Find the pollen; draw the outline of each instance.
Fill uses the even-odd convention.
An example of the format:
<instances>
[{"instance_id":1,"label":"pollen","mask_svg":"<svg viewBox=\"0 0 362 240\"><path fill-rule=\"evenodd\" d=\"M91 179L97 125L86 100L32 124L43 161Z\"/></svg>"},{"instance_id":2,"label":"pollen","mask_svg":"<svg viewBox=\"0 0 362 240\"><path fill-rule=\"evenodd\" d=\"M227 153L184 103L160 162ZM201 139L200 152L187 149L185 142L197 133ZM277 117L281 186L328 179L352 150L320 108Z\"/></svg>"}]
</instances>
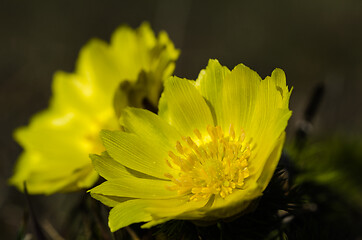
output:
<instances>
[{"instance_id":1,"label":"pollen","mask_svg":"<svg viewBox=\"0 0 362 240\"><path fill-rule=\"evenodd\" d=\"M224 198L231 194L236 189L242 189L245 181L249 176L248 164L248 160L251 154L250 145L245 142L245 132L241 129L239 133L235 133L233 125L230 125L229 132L225 134L222 130L220 126L207 126L204 137L198 129L194 130L195 137L182 137L182 141L177 141L175 147L175 151L169 151L166 161L167 165L171 168L179 170L177 174L165 173L165 176L171 180L173 184L167 187L169 190L176 191L181 195L189 195L191 201L197 201L209 198L214 195Z\"/></svg>"}]
</instances>

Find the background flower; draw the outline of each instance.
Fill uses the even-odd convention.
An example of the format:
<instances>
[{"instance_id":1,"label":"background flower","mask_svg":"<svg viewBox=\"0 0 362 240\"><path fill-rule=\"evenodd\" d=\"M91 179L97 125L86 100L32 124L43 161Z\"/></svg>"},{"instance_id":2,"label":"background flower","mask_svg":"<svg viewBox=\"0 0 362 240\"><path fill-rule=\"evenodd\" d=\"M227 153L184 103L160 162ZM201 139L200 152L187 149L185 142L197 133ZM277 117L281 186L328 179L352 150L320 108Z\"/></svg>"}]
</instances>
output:
<instances>
[{"instance_id":1,"label":"background flower","mask_svg":"<svg viewBox=\"0 0 362 240\"><path fill-rule=\"evenodd\" d=\"M173 219L198 220L212 220L234 216L247 208L250 202L261 195L271 178L279 159L285 136L284 131L292 112L288 109L290 93L287 86L284 72L279 69L274 70L271 76L262 80L256 72L241 64L237 66L231 71L219 64L217 60L210 60L206 69L201 72L196 82L171 76L165 83L165 89L160 101L158 116L146 110L128 108L122 113L121 123L126 132L116 131L103 131L101 135L107 152L91 156L95 168L107 181L91 190L91 195L105 204L112 207L109 218L109 225L112 231L136 222L148 222L142 227L149 227Z\"/></svg>"},{"instance_id":2,"label":"background flower","mask_svg":"<svg viewBox=\"0 0 362 240\"><path fill-rule=\"evenodd\" d=\"M29 193L43 193L48 194L60 191L71 191L89 187L97 180L98 174L94 171L88 156L90 152L102 152L103 148L98 138L99 130L104 129L120 129L117 121L120 110L126 106L132 106L143 107L145 102L150 105L157 105L158 100L162 85L162 80L173 72L174 62L179 54L164 31L156 38L149 25L145 22L137 30L133 30L127 26L123 26L117 29L112 36L110 44L98 39L91 40L81 51L75 73L57 72L54 77L53 88L53 95L48 109L34 116L28 126L20 128L15 131L15 138L25 150L20 157L16 166L14 174L9 182L22 190L24 181L26 182Z\"/></svg>"}]
</instances>

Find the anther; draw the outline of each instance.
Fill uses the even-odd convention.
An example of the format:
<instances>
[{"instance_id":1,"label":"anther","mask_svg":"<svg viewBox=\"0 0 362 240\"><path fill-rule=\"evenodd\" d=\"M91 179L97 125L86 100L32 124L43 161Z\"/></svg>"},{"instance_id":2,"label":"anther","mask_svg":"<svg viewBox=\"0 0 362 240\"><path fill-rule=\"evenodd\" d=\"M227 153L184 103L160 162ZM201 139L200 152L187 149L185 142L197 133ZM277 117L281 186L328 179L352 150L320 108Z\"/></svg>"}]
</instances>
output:
<instances>
[{"instance_id":1,"label":"anther","mask_svg":"<svg viewBox=\"0 0 362 240\"><path fill-rule=\"evenodd\" d=\"M177 151L181 154L184 154L183 148L180 142L178 141L177 140L176 147Z\"/></svg>"},{"instance_id":2,"label":"anther","mask_svg":"<svg viewBox=\"0 0 362 240\"><path fill-rule=\"evenodd\" d=\"M181 167L182 163L181 158L177 156L171 151L169 151L168 154L171 159L172 159L175 164Z\"/></svg>"},{"instance_id":3,"label":"anther","mask_svg":"<svg viewBox=\"0 0 362 240\"><path fill-rule=\"evenodd\" d=\"M170 179L174 178L173 177L170 173L165 173L164 176Z\"/></svg>"},{"instance_id":4,"label":"anther","mask_svg":"<svg viewBox=\"0 0 362 240\"><path fill-rule=\"evenodd\" d=\"M229 131L229 136L232 137L230 138L234 140L235 138L235 133L233 125L234 124L230 124Z\"/></svg>"},{"instance_id":5,"label":"anther","mask_svg":"<svg viewBox=\"0 0 362 240\"><path fill-rule=\"evenodd\" d=\"M194 132L198 139L202 141L202 136L199 130L197 129L195 129Z\"/></svg>"},{"instance_id":6,"label":"anther","mask_svg":"<svg viewBox=\"0 0 362 240\"><path fill-rule=\"evenodd\" d=\"M245 133L244 129L241 129L241 132L239 138L239 142L243 142L245 139Z\"/></svg>"},{"instance_id":7,"label":"anther","mask_svg":"<svg viewBox=\"0 0 362 240\"><path fill-rule=\"evenodd\" d=\"M195 151L199 150L198 149L198 147L189 136L188 138L187 136L186 140L187 144Z\"/></svg>"},{"instance_id":8,"label":"anther","mask_svg":"<svg viewBox=\"0 0 362 240\"><path fill-rule=\"evenodd\" d=\"M245 167L243 170L243 174L244 178L250 177L249 176L249 172L248 168Z\"/></svg>"}]
</instances>

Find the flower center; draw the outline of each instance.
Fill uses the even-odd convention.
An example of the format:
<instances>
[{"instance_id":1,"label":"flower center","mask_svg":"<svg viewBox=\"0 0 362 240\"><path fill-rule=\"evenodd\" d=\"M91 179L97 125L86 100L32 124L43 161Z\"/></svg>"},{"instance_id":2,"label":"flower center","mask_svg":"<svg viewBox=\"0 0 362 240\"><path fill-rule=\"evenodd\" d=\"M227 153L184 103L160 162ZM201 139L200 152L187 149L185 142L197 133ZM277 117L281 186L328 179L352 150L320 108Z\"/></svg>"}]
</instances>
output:
<instances>
[{"instance_id":1,"label":"flower center","mask_svg":"<svg viewBox=\"0 0 362 240\"><path fill-rule=\"evenodd\" d=\"M190 200L195 201L209 198L213 195L218 195L223 198L232 193L234 189L239 189L243 187L245 179L249 177L248 162L251 153L249 144L244 142L245 136L244 129L240 133L236 138L233 125L230 125L228 136L225 136L220 126L207 126L207 132L206 136L202 136L199 130L193 130L197 138L183 137L183 145L177 140L175 153L171 151L168 153L170 160L166 159L168 166L179 171L177 176L167 173L164 175L168 178L175 184L171 186L167 186L167 189L177 191L179 195L190 194Z\"/></svg>"}]
</instances>

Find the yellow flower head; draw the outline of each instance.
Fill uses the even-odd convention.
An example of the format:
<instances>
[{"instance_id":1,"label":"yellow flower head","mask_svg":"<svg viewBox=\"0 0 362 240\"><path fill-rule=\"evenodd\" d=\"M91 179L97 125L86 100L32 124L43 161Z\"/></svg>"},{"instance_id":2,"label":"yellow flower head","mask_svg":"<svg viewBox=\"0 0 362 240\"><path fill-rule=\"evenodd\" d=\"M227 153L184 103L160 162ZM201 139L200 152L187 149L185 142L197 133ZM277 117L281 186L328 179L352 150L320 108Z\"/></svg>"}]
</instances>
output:
<instances>
[{"instance_id":1,"label":"yellow flower head","mask_svg":"<svg viewBox=\"0 0 362 240\"><path fill-rule=\"evenodd\" d=\"M262 80L256 72L241 64L237 66L231 71L227 68L221 66L217 60L210 60L206 69L201 72L197 80L193 81L172 77L165 82L165 90L160 100L158 116L143 109L125 108L120 121L126 131L102 131L101 135L106 151L101 155L91 155L96 171L108 181L90 190L92 196L113 208L110 212L109 225L112 231L136 222L148 222L142 226L147 228L171 219L198 220L210 220L230 217L243 211L251 201L260 196L268 184L279 160L285 137L285 129L292 112L288 108L290 93L287 86L284 72L279 69L274 70L271 76Z\"/></svg>"},{"instance_id":2,"label":"yellow flower head","mask_svg":"<svg viewBox=\"0 0 362 240\"><path fill-rule=\"evenodd\" d=\"M71 191L91 187L98 178L98 174L94 171L88 155L91 151L101 153L104 149L99 138L99 130L104 129L121 129L117 120L120 110L127 106L142 107L145 100L150 104L157 106L163 80L172 74L174 67L174 62L178 57L179 51L174 48L166 33L162 32L156 37L148 24L144 23L137 30L133 30L127 26L123 26L116 30L112 36L110 45L98 39L93 39L81 50L75 73L69 73L59 72L55 74L53 85L53 96L48 109L34 116L28 126L20 128L15 131L15 138L24 149L17 163L14 174L10 180L11 184L17 186L21 191L26 180L28 192L33 194L40 193L49 194L60 191Z\"/></svg>"}]
</instances>

